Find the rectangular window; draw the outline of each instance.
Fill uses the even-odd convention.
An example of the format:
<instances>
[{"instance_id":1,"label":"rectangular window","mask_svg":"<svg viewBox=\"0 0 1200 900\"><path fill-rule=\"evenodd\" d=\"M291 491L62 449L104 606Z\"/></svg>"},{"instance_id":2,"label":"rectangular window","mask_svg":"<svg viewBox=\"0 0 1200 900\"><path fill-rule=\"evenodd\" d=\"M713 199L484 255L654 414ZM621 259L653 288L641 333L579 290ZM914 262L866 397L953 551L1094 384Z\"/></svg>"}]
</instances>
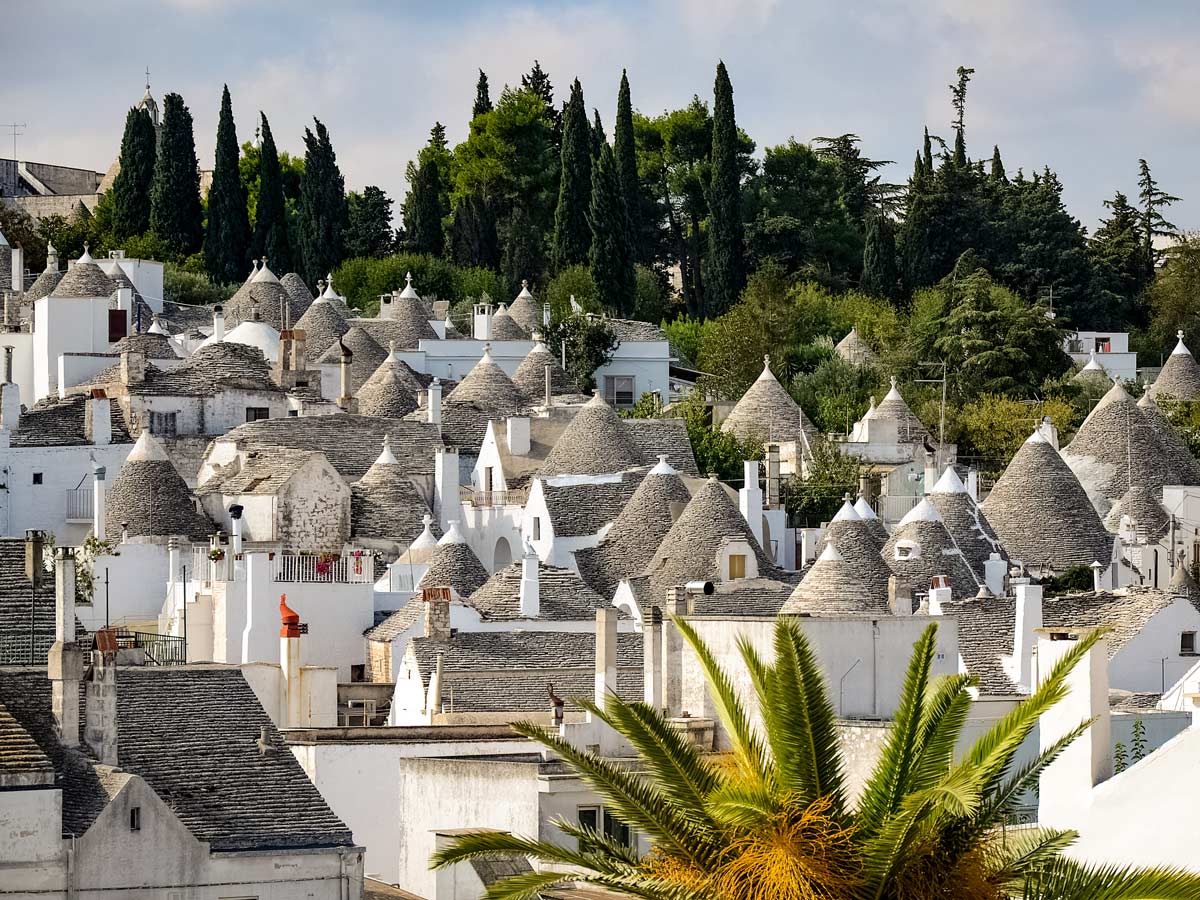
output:
<instances>
[{"instance_id":1,"label":"rectangular window","mask_svg":"<svg viewBox=\"0 0 1200 900\"><path fill-rule=\"evenodd\" d=\"M540 517L534 517L532 521L532 539L536 541L541 539L541 526Z\"/></svg>"},{"instance_id":2,"label":"rectangular window","mask_svg":"<svg viewBox=\"0 0 1200 900\"><path fill-rule=\"evenodd\" d=\"M604 832L606 836L623 845L630 848L635 847L634 834L631 828L604 809L603 813L604 823Z\"/></svg>"},{"instance_id":3,"label":"rectangular window","mask_svg":"<svg viewBox=\"0 0 1200 900\"><path fill-rule=\"evenodd\" d=\"M32 485L43 485L43 473L39 472L33 472L32 475Z\"/></svg>"},{"instance_id":4,"label":"rectangular window","mask_svg":"<svg viewBox=\"0 0 1200 900\"><path fill-rule=\"evenodd\" d=\"M177 433L177 414L174 412L152 412L150 414L150 428L151 434L156 436L175 437Z\"/></svg>"},{"instance_id":5,"label":"rectangular window","mask_svg":"<svg viewBox=\"0 0 1200 900\"><path fill-rule=\"evenodd\" d=\"M127 335L127 325L128 321L126 311L118 309L110 309L108 312L108 342L113 343L119 341Z\"/></svg>"},{"instance_id":6,"label":"rectangular window","mask_svg":"<svg viewBox=\"0 0 1200 900\"><path fill-rule=\"evenodd\" d=\"M634 403L634 378L630 376L605 376L604 387L604 395L606 400L615 407L632 407Z\"/></svg>"},{"instance_id":7,"label":"rectangular window","mask_svg":"<svg viewBox=\"0 0 1200 900\"><path fill-rule=\"evenodd\" d=\"M729 557L729 580L734 580L741 579L746 577L746 556L743 554L731 554Z\"/></svg>"},{"instance_id":8,"label":"rectangular window","mask_svg":"<svg viewBox=\"0 0 1200 900\"><path fill-rule=\"evenodd\" d=\"M1196 632L1192 631L1181 632L1180 645L1180 655L1196 655Z\"/></svg>"},{"instance_id":9,"label":"rectangular window","mask_svg":"<svg viewBox=\"0 0 1200 900\"><path fill-rule=\"evenodd\" d=\"M135 806L130 808L129 815L129 826L131 832L136 832L141 830L141 814L140 807Z\"/></svg>"},{"instance_id":10,"label":"rectangular window","mask_svg":"<svg viewBox=\"0 0 1200 900\"><path fill-rule=\"evenodd\" d=\"M596 806L589 807L579 807L577 810L577 825L581 828L586 828L598 832L600 829L600 808ZM588 848L581 840L579 848L580 852L587 852Z\"/></svg>"},{"instance_id":11,"label":"rectangular window","mask_svg":"<svg viewBox=\"0 0 1200 900\"><path fill-rule=\"evenodd\" d=\"M1095 337L1095 351L1098 353L1107 353L1111 352L1111 337Z\"/></svg>"},{"instance_id":12,"label":"rectangular window","mask_svg":"<svg viewBox=\"0 0 1200 900\"><path fill-rule=\"evenodd\" d=\"M271 416L269 408L263 407L246 407L246 422L252 422L267 419Z\"/></svg>"}]
</instances>

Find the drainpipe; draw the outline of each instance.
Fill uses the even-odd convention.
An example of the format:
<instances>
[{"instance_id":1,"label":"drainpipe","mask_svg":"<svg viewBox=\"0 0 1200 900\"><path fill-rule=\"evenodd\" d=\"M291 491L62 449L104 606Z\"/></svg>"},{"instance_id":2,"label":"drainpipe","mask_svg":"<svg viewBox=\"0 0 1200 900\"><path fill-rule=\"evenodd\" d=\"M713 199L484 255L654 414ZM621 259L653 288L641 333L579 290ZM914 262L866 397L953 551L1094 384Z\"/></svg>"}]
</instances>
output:
<instances>
[{"instance_id":1,"label":"drainpipe","mask_svg":"<svg viewBox=\"0 0 1200 900\"><path fill-rule=\"evenodd\" d=\"M243 524L242 520L243 510L243 506L239 504L230 506L229 511L231 518L231 533L232 551L235 555L235 557L243 552Z\"/></svg>"},{"instance_id":2,"label":"drainpipe","mask_svg":"<svg viewBox=\"0 0 1200 900\"><path fill-rule=\"evenodd\" d=\"M98 541L104 541L106 537L106 487L105 483L106 467L97 463L93 463L94 480L93 485L93 533Z\"/></svg>"}]
</instances>

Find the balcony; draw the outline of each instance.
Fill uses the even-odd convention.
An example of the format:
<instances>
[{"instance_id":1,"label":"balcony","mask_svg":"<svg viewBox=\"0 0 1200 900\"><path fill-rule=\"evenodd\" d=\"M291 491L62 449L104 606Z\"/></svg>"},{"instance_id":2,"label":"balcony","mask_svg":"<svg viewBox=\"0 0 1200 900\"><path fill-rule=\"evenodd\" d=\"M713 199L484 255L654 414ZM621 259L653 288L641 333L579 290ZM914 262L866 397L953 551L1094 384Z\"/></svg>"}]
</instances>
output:
<instances>
[{"instance_id":1,"label":"balcony","mask_svg":"<svg viewBox=\"0 0 1200 900\"><path fill-rule=\"evenodd\" d=\"M94 495L93 490L90 486L85 488L70 489L66 490L66 522L74 524L92 524L94 505Z\"/></svg>"},{"instance_id":2,"label":"balcony","mask_svg":"<svg viewBox=\"0 0 1200 900\"><path fill-rule=\"evenodd\" d=\"M348 555L322 554L318 555L300 554L275 554L270 562L271 580L275 582L294 583L374 584L374 558L369 552L358 555Z\"/></svg>"}]
</instances>

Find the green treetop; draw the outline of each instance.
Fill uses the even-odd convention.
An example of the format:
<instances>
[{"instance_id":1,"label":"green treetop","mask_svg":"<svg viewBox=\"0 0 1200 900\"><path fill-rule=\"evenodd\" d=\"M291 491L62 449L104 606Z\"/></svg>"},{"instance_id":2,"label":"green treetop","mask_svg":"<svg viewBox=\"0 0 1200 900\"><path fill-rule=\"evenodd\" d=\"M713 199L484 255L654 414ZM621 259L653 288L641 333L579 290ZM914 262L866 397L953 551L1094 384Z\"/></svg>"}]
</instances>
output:
<instances>
[{"instance_id":1,"label":"green treetop","mask_svg":"<svg viewBox=\"0 0 1200 900\"><path fill-rule=\"evenodd\" d=\"M634 304L636 289L633 255L629 244L625 202L611 149L605 143L601 148L593 174L593 188L590 207L592 242L590 257L592 274L598 290L601 303L608 309L622 315L629 315Z\"/></svg>"},{"instance_id":2,"label":"green treetop","mask_svg":"<svg viewBox=\"0 0 1200 900\"><path fill-rule=\"evenodd\" d=\"M477 84L476 96L473 107L472 114L472 120L476 117L492 110L493 106L489 94L489 88L488 77L484 71L480 69Z\"/></svg>"},{"instance_id":3,"label":"green treetop","mask_svg":"<svg viewBox=\"0 0 1200 900\"><path fill-rule=\"evenodd\" d=\"M649 257L641 252L638 246L641 216L641 193L639 183L635 136L629 83L627 75L623 69L618 96L614 135L613 152L619 180L626 207L629 229L629 241L637 260L646 261Z\"/></svg>"},{"instance_id":4,"label":"green treetop","mask_svg":"<svg viewBox=\"0 0 1200 900\"><path fill-rule=\"evenodd\" d=\"M289 233L284 182L280 159L267 118L264 113L261 117L261 146L259 150L258 185L257 201L255 205L254 257L266 256L273 270L281 273L294 272L297 268Z\"/></svg>"},{"instance_id":5,"label":"green treetop","mask_svg":"<svg viewBox=\"0 0 1200 900\"><path fill-rule=\"evenodd\" d=\"M250 233L245 190L241 182L239 171L239 153L229 91L227 85L223 89L216 140L215 159L212 184L208 196L208 221L204 246L205 267L210 280L219 283L237 283L244 279L250 250Z\"/></svg>"},{"instance_id":6,"label":"green treetop","mask_svg":"<svg viewBox=\"0 0 1200 900\"><path fill-rule=\"evenodd\" d=\"M347 221L347 210L343 177L337 165L336 158L326 127L318 120L314 119L315 131L305 128L305 171L301 186L301 198L299 222L299 239L305 279L312 286L340 263L344 255L344 233Z\"/></svg>"},{"instance_id":7,"label":"green treetop","mask_svg":"<svg viewBox=\"0 0 1200 900\"><path fill-rule=\"evenodd\" d=\"M591 238L587 218L587 214L591 191L591 130L587 119L581 85L577 78L572 84L571 95L564 114L561 156L561 174L555 218L554 241L554 265L556 270L587 261Z\"/></svg>"},{"instance_id":8,"label":"green treetop","mask_svg":"<svg viewBox=\"0 0 1200 900\"><path fill-rule=\"evenodd\" d=\"M155 165L157 136L148 110L134 107L127 115L119 161L120 169L113 183L113 235L119 242L145 233L150 228L151 196Z\"/></svg>"},{"instance_id":9,"label":"green treetop","mask_svg":"<svg viewBox=\"0 0 1200 900\"><path fill-rule=\"evenodd\" d=\"M710 186L709 191L709 250L707 264L707 304L711 312L721 312L731 307L740 293L746 278L741 213L740 178L738 159L739 138L735 121L732 86L724 62L719 62L714 87L714 96Z\"/></svg>"},{"instance_id":10,"label":"green treetop","mask_svg":"<svg viewBox=\"0 0 1200 900\"><path fill-rule=\"evenodd\" d=\"M200 197L200 175L195 149L192 117L181 96L175 92L164 96L161 129L151 191L150 226L169 250L183 257L199 251L203 238L203 216Z\"/></svg>"}]
</instances>

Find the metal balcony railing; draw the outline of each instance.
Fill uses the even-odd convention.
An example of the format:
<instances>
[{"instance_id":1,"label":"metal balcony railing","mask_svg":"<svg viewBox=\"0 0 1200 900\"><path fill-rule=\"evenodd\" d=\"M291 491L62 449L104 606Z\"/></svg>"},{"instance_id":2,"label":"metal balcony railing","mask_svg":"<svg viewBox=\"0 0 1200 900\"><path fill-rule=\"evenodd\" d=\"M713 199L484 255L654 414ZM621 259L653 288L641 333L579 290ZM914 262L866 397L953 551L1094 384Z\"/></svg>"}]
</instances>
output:
<instances>
[{"instance_id":1,"label":"metal balcony railing","mask_svg":"<svg viewBox=\"0 0 1200 900\"><path fill-rule=\"evenodd\" d=\"M364 553L360 555L336 555L275 554L270 563L272 580L276 582L301 583L351 583L358 584L374 582L374 560L370 554Z\"/></svg>"},{"instance_id":2,"label":"metal balcony railing","mask_svg":"<svg viewBox=\"0 0 1200 900\"><path fill-rule=\"evenodd\" d=\"M66 521L75 523L91 522L93 517L94 504L94 496L92 486L84 488L70 489L66 490Z\"/></svg>"}]
</instances>

